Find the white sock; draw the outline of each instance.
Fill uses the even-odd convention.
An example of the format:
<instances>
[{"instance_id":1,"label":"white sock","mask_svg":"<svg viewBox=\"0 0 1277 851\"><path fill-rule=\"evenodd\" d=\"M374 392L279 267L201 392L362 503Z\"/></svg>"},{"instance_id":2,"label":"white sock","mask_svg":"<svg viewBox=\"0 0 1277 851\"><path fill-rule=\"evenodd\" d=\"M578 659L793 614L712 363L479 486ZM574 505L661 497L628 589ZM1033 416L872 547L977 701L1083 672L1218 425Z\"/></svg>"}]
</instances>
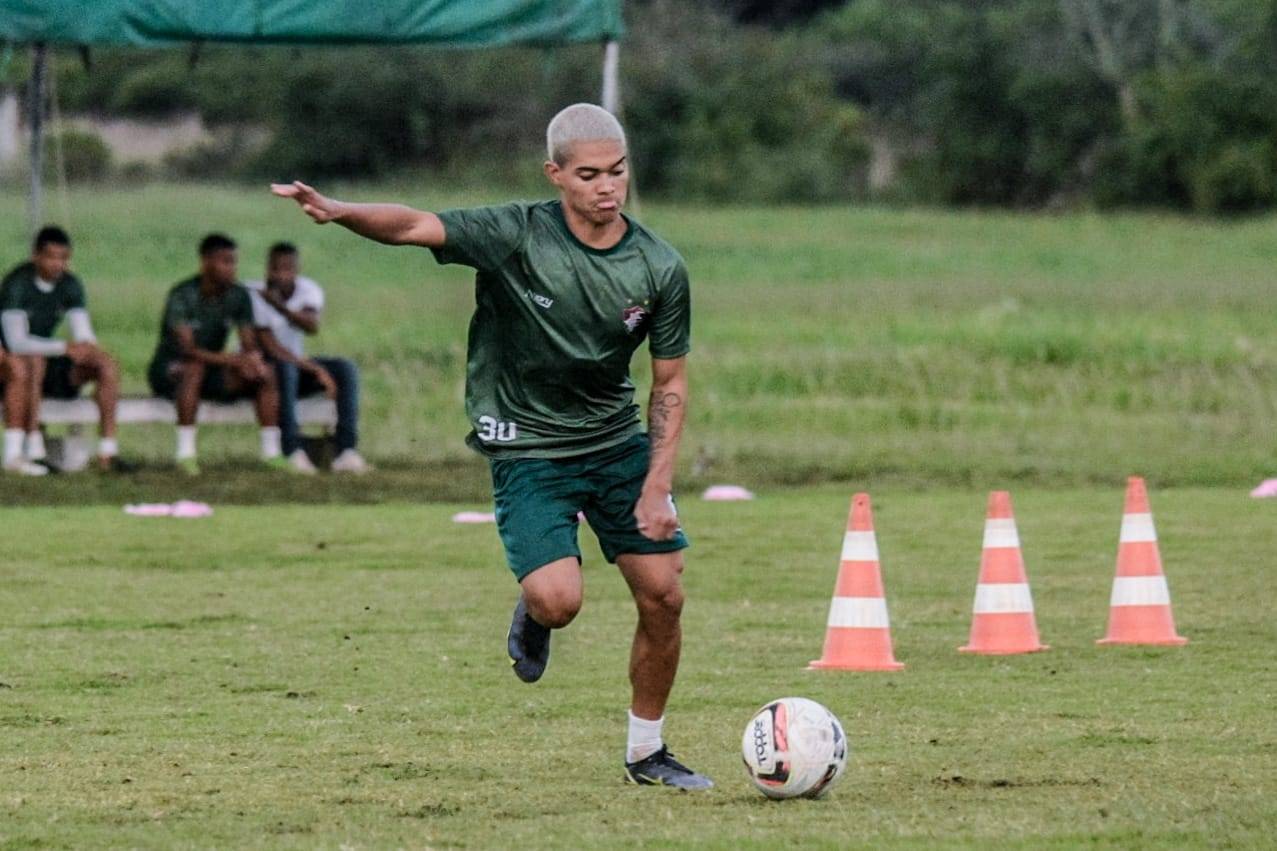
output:
<instances>
[{"instance_id":1,"label":"white sock","mask_svg":"<svg viewBox=\"0 0 1277 851\"><path fill-rule=\"evenodd\" d=\"M46 456L46 449L42 432L37 430L26 433L26 457L31 460L43 460Z\"/></svg>"},{"instance_id":2,"label":"white sock","mask_svg":"<svg viewBox=\"0 0 1277 851\"><path fill-rule=\"evenodd\" d=\"M116 438L100 437L98 445L98 456L105 458L113 458L117 456L119 452L118 441Z\"/></svg>"},{"instance_id":3,"label":"white sock","mask_svg":"<svg viewBox=\"0 0 1277 851\"><path fill-rule=\"evenodd\" d=\"M627 713L629 718L626 763L632 763L637 762L660 750L663 746L662 731L664 718L653 720L648 720L637 717L631 712Z\"/></svg>"},{"instance_id":4,"label":"white sock","mask_svg":"<svg viewBox=\"0 0 1277 851\"><path fill-rule=\"evenodd\" d=\"M281 430L277 427L262 427L260 431L261 453L262 458L267 460L281 456Z\"/></svg>"},{"instance_id":5,"label":"white sock","mask_svg":"<svg viewBox=\"0 0 1277 851\"><path fill-rule=\"evenodd\" d=\"M6 429L4 432L4 439L3 462L6 465L13 463L22 457L25 434L22 429Z\"/></svg>"},{"instance_id":6,"label":"white sock","mask_svg":"<svg viewBox=\"0 0 1277 851\"><path fill-rule=\"evenodd\" d=\"M177 428L177 449L176 456L178 460L182 460L196 457L196 444L197 426L192 425L188 426L183 426L179 425Z\"/></svg>"}]
</instances>

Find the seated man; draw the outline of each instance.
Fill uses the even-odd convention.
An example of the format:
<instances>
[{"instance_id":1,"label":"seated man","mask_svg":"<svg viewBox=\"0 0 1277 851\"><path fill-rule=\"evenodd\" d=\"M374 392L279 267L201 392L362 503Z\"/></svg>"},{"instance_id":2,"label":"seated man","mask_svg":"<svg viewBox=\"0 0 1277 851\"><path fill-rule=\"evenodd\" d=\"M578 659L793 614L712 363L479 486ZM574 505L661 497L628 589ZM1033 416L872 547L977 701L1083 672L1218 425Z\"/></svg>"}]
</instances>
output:
<instances>
[{"instance_id":1,"label":"seated man","mask_svg":"<svg viewBox=\"0 0 1277 851\"><path fill-rule=\"evenodd\" d=\"M31 259L13 269L0 284L0 336L7 351L25 361L28 385L24 427L26 434L26 458L37 463L45 462L46 453L40 425L40 405L42 398L77 399L84 384L94 383L99 416L98 462L103 470L120 470L115 418L119 389L119 369L114 359L98 346L92 329L83 283L69 271L71 243L66 231L51 225L40 230L35 239ZM64 315L69 322L71 343L53 337Z\"/></svg>"},{"instance_id":2,"label":"seated man","mask_svg":"<svg viewBox=\"0 0 1277 851\"><path fill-rule=\"evenodd\" d=\"M225 402L247 397L254 397L261 436L261 456L268 466L288 469L280 451L280 431L277 425L278 395L275 374L262 356L252 322L252 307L248 291L237 282L237 245L225 235L212 234L204 238L199 247L200 273L174 286L167 295L158 345L148 370L148 380L155 394L175 400L177 411L177 466L191 476L200 473L196 457L196 420L200 398ZM238 330L240 352L224 352L231 328Z\"/></svg>"},{"instance_id":3,"label":"seated man","mask_svg":"<svg viewBox=\"0 0 1277 851\"><path fill-rule=\"evenodd\" d=\"M262 349L276 367L280 398L279 418L283 452L295 470L311 475L316 469L302 448L295 409L297 398L324 392L336 401L338 417L336 437L338 453L330 468L335 472L363 473L372 469L358 452L359 377L357 367L348 359L326 357L306 358L304 335L317 333L324 304L324 291L314 280L299 275L299 252L293 244L280 242L270 248L265 281L251 281L246 283L253 297L253 311Z\"/></svg>"},{"instance_id":4,"label":"seated man","mask_svg":"<svg viewBox=\"0 0 1277 851\"><path fill-rule=\"evenodd\" d=\"M27 396L30 391L25 362L20 358L9 354L0 347L0 383L3 387L4 413L5 424L2 471L32 476L46 475L49 471L46 467L30 461L23 455L25 430Z\"/></svg>"}]
</instances>

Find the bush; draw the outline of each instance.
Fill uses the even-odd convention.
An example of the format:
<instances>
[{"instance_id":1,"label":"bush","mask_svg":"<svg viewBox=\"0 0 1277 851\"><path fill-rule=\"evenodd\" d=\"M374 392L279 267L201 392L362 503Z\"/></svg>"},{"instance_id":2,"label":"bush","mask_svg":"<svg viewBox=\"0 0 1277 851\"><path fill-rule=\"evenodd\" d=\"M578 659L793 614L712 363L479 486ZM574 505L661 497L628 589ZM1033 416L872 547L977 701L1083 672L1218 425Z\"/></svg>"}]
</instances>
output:
<instances>
[{"instance_id":1,"label":"bush","mask_svg":"<svg viewBox=\"0 0 1277 851\"><path fill-rule=\"evenodd\" d=\"M44 172L46 180L53 180L57 178L59 147L61 150L66 177L70 181L78 182L102 180L110 174L112 166L112 153L108 145L97 135L90 132L67 130L60 134L46 137L44 143Z\"/></svg>"},{"instance_id":2,"label":"bush","mask_svg":"<svg viewBox=\"0 0 1277 851\"><path fill-rule=\"evenodd\" d=\"M625 69L625 112L640 186L703 200L825 201L863 198L868 148L860 111L837 98L831 79L799 38L733 29L723 17L680 4L653 2L641 26L636 23Z\"/></svg>"},{"instance_id":3,"label":"bush","mask_svg":"<svg viewBox=\"0 0 1277 851\"><path fill-rule=\"evenodd\" d=\"M1277 94L1260 78L1198 64L1144 78L1139 91L1145 112L1122 140L1108 151L1101 167L1096 199L1105 204L1167 204L1186 207L1205 213L1233 213L1258 209L1277 203Z\"/></svg>"},{"instance_id":4,"label":"bush","mask_svg":"<svg viewBox=\"0 0 1277 851\"><path fill-rule=\"evenodd\" d=\"M1274 173L1276 163L1271 141L1263 139L1229 142L1186 170L1192 204L1196 210L1206 212L1249 212L1269 206L1277 199L1277 177Z\"/></svg>"}]
</instances>

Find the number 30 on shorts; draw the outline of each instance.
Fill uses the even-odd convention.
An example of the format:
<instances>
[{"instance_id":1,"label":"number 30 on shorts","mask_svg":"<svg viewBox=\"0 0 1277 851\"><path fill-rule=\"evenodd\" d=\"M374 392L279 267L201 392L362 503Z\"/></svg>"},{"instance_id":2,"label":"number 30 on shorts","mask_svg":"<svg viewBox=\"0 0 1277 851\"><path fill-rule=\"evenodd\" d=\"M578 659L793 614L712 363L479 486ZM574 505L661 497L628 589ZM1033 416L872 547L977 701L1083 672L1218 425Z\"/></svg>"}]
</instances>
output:
<instances>
[{"instance_id":1,"label":"number 30 on shorts","mask_svg":"<svg viewBox=\"0 0 1277 851\"><path fill-rule=\"evenodd\" d=\"M517 439L517 424L509 421L500 421L490 416L485 415L478 418L477 438L484 442L509 442Z\"/></svg>"}]
</instances>

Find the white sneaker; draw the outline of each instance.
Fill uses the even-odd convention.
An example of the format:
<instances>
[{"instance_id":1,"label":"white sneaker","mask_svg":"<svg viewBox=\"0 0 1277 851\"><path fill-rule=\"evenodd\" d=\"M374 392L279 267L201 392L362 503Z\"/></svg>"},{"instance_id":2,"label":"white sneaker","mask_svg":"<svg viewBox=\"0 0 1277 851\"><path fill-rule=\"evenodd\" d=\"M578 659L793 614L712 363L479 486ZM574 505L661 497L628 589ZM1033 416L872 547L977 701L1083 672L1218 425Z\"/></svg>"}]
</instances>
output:
<instances>
[{"instance_id":1,"label":"white sneaker","mask_svg":"<svg viewBox=\"0 0 1277 851\"><path fill-rule=\"evenodd\" d=\"M317 473L317 469L310 460L304 449L299 448L286 458L293 472L308 475L313 475Z\"/></svg>"},{"instance_id":2,"label":"white sneaker","mask_svg":"<svg viewBox=\"0 0 1277 851\"><path fill-rule=\"evenodd\" d=\"M36 463L23 457L18 457L7 463L5 463L3 468L5 472L14 473L21 475L37 477L47 475L50 471L48 467L44 465Z\"/></svg>"},{"instance_id":3,"label":"white sneaker","mask_svg":"<svg viewBox=\"0 0 1277 851\"><path fill-rule=\"evenodd\" d=\"M332 472L360 474L371 472L374 468L354 449L348 449L341 452L333 461L331 467Z\"/></svg>"}]
</instances>

